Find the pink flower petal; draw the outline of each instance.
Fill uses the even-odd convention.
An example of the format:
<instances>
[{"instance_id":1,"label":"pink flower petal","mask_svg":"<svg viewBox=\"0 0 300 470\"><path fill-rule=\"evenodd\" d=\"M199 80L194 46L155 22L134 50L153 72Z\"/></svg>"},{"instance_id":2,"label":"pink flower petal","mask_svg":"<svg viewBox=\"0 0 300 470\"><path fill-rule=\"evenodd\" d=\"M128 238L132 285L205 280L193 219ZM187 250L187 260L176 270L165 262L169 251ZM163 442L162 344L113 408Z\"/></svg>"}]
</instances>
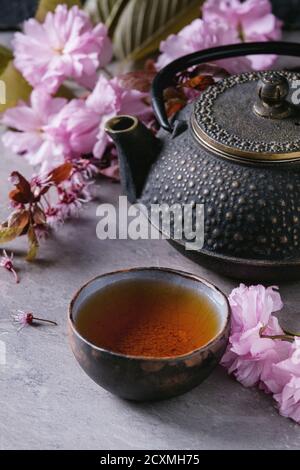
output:
<instances>
[{"instance_id":1,"label":"pink flower petal","mask_svg":"<svg viewBox=\"0 0 300 470\"><path fill-rule=\"evenodd\" d=\"M112 56L112 47L108 35L107 28L101 24L94 27L85 12L76 6L68 9L66 5L58 5L54 13L49 12L43 24L39 24L36 20L31 19L24 23L24 33L17 33L14 38L15 65L33 87L42 86L50 93L54 93L66 78L72 78L82 84L91 87L96 83L96 68L105 66Z\"/></svg>"},{"instance_id":2,"label":"pink flower petal","mask_svg":"<svg viewBox=\"0 0 300 470\"><path fill-rule=\"evenodd\" d=\"M209 22L214 21L223 22L240 37L240 34L245 42L256 41L279 40L282 34L282 22L277 19L272 13L272 8L269 0L247 0L243 1L237 0L207 0L203 6L203 17L204 21ZM249 56L248 58L251 62L252 69L259 70L268 68L273 64L276 59L276 55Z\"/></svg>"}]
</instances>

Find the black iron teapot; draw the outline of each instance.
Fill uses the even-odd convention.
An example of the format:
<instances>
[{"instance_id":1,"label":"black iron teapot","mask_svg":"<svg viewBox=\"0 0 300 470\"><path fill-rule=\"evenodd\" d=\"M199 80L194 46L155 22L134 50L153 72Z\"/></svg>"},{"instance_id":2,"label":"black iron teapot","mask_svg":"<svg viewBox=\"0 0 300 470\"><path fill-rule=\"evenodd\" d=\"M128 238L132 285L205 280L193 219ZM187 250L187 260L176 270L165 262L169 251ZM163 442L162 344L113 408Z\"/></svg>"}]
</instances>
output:
<instances>
[{"instance_id":1,"label":"black iron teapot","mask_svg":"<svg viewBox=\"0 0 300 470\"><path fill-rule=\"evenodd\" d=\"M300 44L279 42L242 44L215 48L188 55L173 62L163 69L155 78L152 91L152 104L161 129L156 137L133 116L118 116L107 122L106 129L117 145L123 189L131 202L139 201L148 206L159 203L174 204L205 204L205 229L204 246L198 251L185 251L183 241L172 240L176 247L200 263L227 275L245 280L276 280L300 277L300 107L297 103L300 86L300 74L286 71L274 72L252 72L228 77L211 86L194 102L178 113L171 123L167 120L163 99L163 91L172 81L178 72L201 63L242 55L257 54L278 54L300 57Z\"/></svg>"}]
</instances>

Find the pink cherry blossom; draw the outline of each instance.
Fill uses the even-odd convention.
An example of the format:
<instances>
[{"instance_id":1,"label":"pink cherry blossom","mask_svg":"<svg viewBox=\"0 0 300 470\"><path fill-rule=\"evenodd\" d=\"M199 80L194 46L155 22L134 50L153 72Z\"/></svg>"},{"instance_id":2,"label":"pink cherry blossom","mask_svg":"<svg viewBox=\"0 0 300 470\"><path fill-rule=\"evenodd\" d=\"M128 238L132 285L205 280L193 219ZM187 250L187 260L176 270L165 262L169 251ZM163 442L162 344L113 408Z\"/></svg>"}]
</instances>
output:
<instances>
[{"instance_id":1,"label":"pink cherry blossom","mask_svg":"<svg viewBox=\"0 0 300 470\"><path fill-rule=\"evenodd\" d=\"M161 53L156 64L158 69L162 68L172 61L184 55L205 49L221 45L237 43L240 42L235 29L231 27L223 21L205 21L201 19L195 19L192 23L185 27L177 34L170 35L166 40L161 43L160 48ZM244 72L251 69L251 62L246 58L241 57L217 61L217 64L232 73Z\"/></svg>"},{"instance_id":2,"label":"pink cherry blossom","mask_svg":"<svg viewBox=\"0 0 300 470\"><path fill-rule=\"evenodd\" d=\"M273 365L272 369L265 380L268 386L274 394L274 398L278 404L280 413L285 417L289 417L300 423L300 338L295 338L294 343L290 347L290 354L285 360Z\"/></svg>"},{"instance_id":3,"label":"pink cherry blossom","mask_svg":"<svg viewBox=\"0 0 300 470\"><path fill-rule=\"evenodd\" d=\"M77 103L70 104L65 107L57 118L58 124L62 119L65 124L65 128L68 133L70 149L77 155L86 155L92 153L97 140L98 129L100 120L100 116L87 106L85 100L77 100ZM59 131L59 126L56 126L56 130Z\"/></svg>"},{"instance_id":4,"label":"pink cherry blossom","mask_svg":"<svg viewBox=\"0 0 300 470\"><path fill-rule=\"evenodd\" d=\"M101 74L95 88L86 100L85 107L77 113L70 116L68 127L74 130L71 140L71 147L78 152L87 153L87 150L93 150L93 153L96 158L101 158L110 140L104 129L106 121L118 114L132 114L145 121L152 116L152 112L151 108L146 102L148 95L137 90L127 89L122 87L118 78L108 79Z\"/></svg>"},{"instance_id":5,"label":"pink cherry blossom","mask_svg":"<svg viewBox=\"0 0 300 470\"><path fill-rule=\"evenodd\" d=\"M94 27L84 11L75 6L68 10L67 5L58 5L54 13L49 12L43 24L31 18L24 25L24 33L16 33L13 43L15 56L15 65L33 87L42 86L50 93L56 92L66 78L71 78L86 87L92 88L96 81L96 68L106 66L112 56L112 47L107 35L107 28L101 23Z\"/></svg>"},{"instance_id":6,"label":"pink cherry blossom","mask_svg":"<svg viewBox=\"0 0 300 470\"><path fill-rule=\"evenodd\" d=\"M83 204L91 201L92 197L89 190L89 186L93 183L91 182L86 182L82 180L81 182L75 181L72 179L69 183L58 189L59 200L56 207L58 208L61 220L64 220L70 217L77 216Z\"/></svg>"},{"instance_id":7,"label":"pink cherry blossom","mask_svg":"<svg viewBox=\"0 0 300 470\"><path fill-rule=\"evenodd\" d=\"M85 105L84 100L75 99L68 102L63 98L52 98L44 89L38 88L32 91L29 105L22 102L17 106L6 111L2 118L2 123L13 129L6 132L2 138L4 145L14 152L25 156L31 165L39 166L39 175L45 174L68 159L79 159L82 153L90 153L96 141L96 129L92 137L87 130L90 115L95 115ZM71 119L79 114L81 118L81 125L77 126L74 118L74 127L71 126ZM76 144L77 140L81 142L80 150ZM97 126L99 119L93 124Z\"/></svg>"},{"instance_id":8,"label":"pink cherry blossom","mask_svg":"<svg viewBox=\"0 0 300 470\"><path fill-rule=\"evenodd\" d=\"M266 375L273 364L287 357L289 344L274 340L266 337L262 337L262 331L265 336L281 335L283 332L279 325L278 320L270 314L282 308L282 302L279 294L274 287L266 288L262 285L246 287L242 283L239 288L233 290L229 298L232 313L231 334L228 348L222 360L222 364L244 385L249 387L259 383L264 375Z\"/></svg>"},{"instance_id":9,"label":"pink cherry blossom","mask_svg":"<svg viewBox=\"0 0 300 470\"><path fill-rule=\"evenodd\" d=\"M2 123L16 130L10 130L5 133L2 138L4 145L9 148L14 152L25 156L31 165L42 165L42 171L47 172L47 170L63 163L65 154L67 150L65 136L61 135L61 139L55 139L47 130L52 121L57 114L66 104L67 100L60 98L53 98L42 89L37 89L32 92L29 104L22 102L17 106L6 111L2 118Z\"/></svg>"},{"instance_id":10,"label":"pink cherry blossom","mask_svg":"<svg viewBox=\"0 0 300 470\"><path fill-rule=\"evenodd\" d=\"M51 229L55 229L56 228L63 223L62 213L61 212L58 206L52 206L48 205L50 206L46 208L45 213L47 224Z\"/></svg>"},{"instance_id":11,"label":"pink cherry blossom","mask_svg":"<svg viewBox=\"0 0 300 470\"><path fill-rule=\"evenodd\" d=\"M236 0L207 0L203 6L203 18L205 22L218 21L224 21L235 33L236 37L246 42L258 41L280 40L282 33L282 22L273 15L271 3L269 0L248 0L244 1ZM249 56L253 70L259 70L270 67L276 58L276 55L258 55L254 56Z\"/></svg>"},{"instance_id":12,"label":"pink cherry blossom","mask_svg":"<svg viewBox=\"0 0 300 470\"><path fill-rule=\"evenodd\" d=\"M94 166L95 165L85 163L83 158L76 163L75 161L73 172L68 180L63 183L57 188L58 200L55 206L52 206L52 213L56 218L58 222L73 216L77 216L83 204L89 202L93 199L90 189L90 187L94 182L89 178L98 171ZM55 207L58 211L55 215Z\"/></svg>"},{"instance_id":13,"label":"pink cherry blossom","mask_svg":"<svg viewBox=\"0 0 300 470\"><path fill-rule=\"evenodd\" d=\"M272 392L271 381L273 365L288 357L291 346L289 342L258 337L260 336L258 330L256 335L251 337L253 342L250 347L248 353L241 355L237 354L235 348L235 351L229 347L222 359L222 365L228 369L228 373L234 375L236 379L246 387L258 385L267 392ZM268 377L269 381L265 381L265 377Z\"/></svg>"},{"instance_id":14,"label":"pink cherry blossom","mask_svg":"<svg viewBox=\"0 0 300 470\"><path fill-rule=\"evenodd\" d=\"M99 122L99 118L86 106L85 100L81 99L73 99L62 108L52 119L46 129L47 134L56 142L64 142L64 147L65 155L77 159L83 154L89 154L92 152L94 144L96 140L96 128Z\"/></svg>"},{"instance_id":15,"label":"pink cherry blossom","mask_svg":"<svg viewBox=\"0 0 300 470\"><path fill-rule=\"evenodd\" d=\"M45 210L46 221L48 226L52 229L57 229L65 220L69 218L78 216L80 210L83 204L90 201L92 198L90 193L88 189L89 183L84 184L82 183L81 185L77 184L71 184L65 187L58 187L58 198L53 204L48 206Z\"/></svg>"},{"instance_id":16,"label":"pink cherry blossom","mask_svg":"<svg viewBox=\"0 0 300 470\"><path fill-rule=\"evenodd\" d=\"M281 361L273 365L272 369L268 375L264 377L264 381L267 386L272 393L276 394L280 394L283 390L286 384L290 381L293 376L300 378L300 339L296 337L293 343L288 343L290 347L289 354Z\"/></svg>"},{"instance_id":17,"label":"pink cherry blossom","mask_svg":"<svg viewBox=\"0 0 300 470\"><path fill-rule=\"evenodd\" d=\"M88 158L85 159L83 158L73 163L74 171L73 175L72 177L74 182L78 183L82 183L82 181L88 181L90 180L99 173L99 170L95 164Z\"/></svg>"},{"instance_id":18,"label":"pink cherry blossom","mask_svg":"<svg viewBox=\"0 0 300 470\"><path fill-rule=\"evenodd\" d=\"M288 359L287 359L279 364L276 365L275 370L285 373L285 372L291 376L294 375L300 378L300 339L299 337L295 337L294 341L291 348L291 354Z\"/></svg>"},{"instance_id":19,"label":"pink cherry blossom","mask_svg":"<svg viewBox=\"0 0 300 470\"><path fill-rule=\"evenodd\" d=\"M300 424L300 338L295 337L293 343L287 340L293 338L289 335L280 328L277 318L271 314L282 307L282 302L279 294L274 287L265 288L261 285L248 287L242 284L238 288L233 290L229 298L232 314L231 334L227 350L222 359L223 366L227 368L229 373L234 375L238 381L247 387L257 385L267 393L272 393L276 401L281 415L292 419Z\"/></svg>"},{"instance_id":20,"label":"pink cherry blossom","mask_svg":"<svg viewBox=\"0 0 300 470\"><path fill-rule=\"evenodd\" d=\"M92 195L89 187L94 183L90 179L93 174L98 173L98 169L94 167L94 165L83 162L83 160L79 160L78 163L73 163L73 171L69 179L57 186L54 186L54 190L47 195L47 206L44 211L47 225L52 229L58 228L67 218L78 215L79 211L84 204L92 200Z\"/></svg>"},{"instance_id":21,"label":"pink cherry blossom","mask_svg":"<svg viewBox=\"0 0 300 470\"><path fill-rule=\"evenodd\" d=\"M280 414L285 417L288 417L300 424L300 376L293 376L290 381L286 384L281 393L273 395L278 404Z\"/></svg>"},{"instance_id":22,"label":"pink cherry blossom","mask_svg":"<svg viewBox=\"0 0 300 470\"><path fill-rule=\"evenodd\" d=\"M266 288L261 285L247 287L242 283L238 288L234 289L230 295L229 300L232 311L232 331L241 333L255 327L259 324L266 326L271 318L271 313L281 310L283 304L279 293L274 286ZM278 328L275 324L273 328Z\"/></svg>"}]
</instances>

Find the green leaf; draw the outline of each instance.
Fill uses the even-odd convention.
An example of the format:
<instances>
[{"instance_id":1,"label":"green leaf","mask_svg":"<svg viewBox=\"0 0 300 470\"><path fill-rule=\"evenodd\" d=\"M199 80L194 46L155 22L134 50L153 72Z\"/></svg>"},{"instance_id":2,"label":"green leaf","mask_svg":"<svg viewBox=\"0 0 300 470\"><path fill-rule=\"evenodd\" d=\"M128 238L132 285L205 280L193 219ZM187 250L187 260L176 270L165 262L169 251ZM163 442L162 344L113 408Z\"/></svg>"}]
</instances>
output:
<instances>
[{"instance_id":1,"label":"green leaf","mask_svg":"<svg viewBox=\"0 0 300 470\"><path fill-rule=\"evenodd\" d=\"M126 6L130 0L88 0L85 5L85 9L90 15L95 22L101 22L105 23L108 28L110 37L112 37L114 30L123 11Z\"/></svg>"},{"instance_id":2,"label":"green leaf","mask_svg":"<svg viewBox=\"0 0 300 470\"><path fill-rule=\"evenodd\" d=\"M5 103L3 103L0 96L0 113L4 112L8 108L16 106L20 100L28 101L32 89L31 87L21 74L14 66L11 60L3 72L0 76L0 81L4 82L5 94Z\"/></svg>"},{"instance_id":3,"label":"green leaf","mask_svg":"<svg viewBox=\"0 0 300 470\"><path fill-rule=\"evenodd\" d=\"M5 227L1 226L0 229L0 243L4 243L9 242L13 240L19 236L19 231L18 227Z\"/></svg>"},{"instance_id":4,"label":"green leaf","mask_svg":"<svg viewBox=\"0 0 300 470\"><path fill-rule=\"evenodd\" d=\"M200 15L200 7L204 0L131 0L125 7L120 17L113 36L114 50L115 54L118 59L126 59L132 61L137 61L143 59L158 49L161 41L171 34L177 33L185 26Z\"/></svg>"},{"instance_id":5,"label":"green leaf","mask_svg":"<svg viewBox=\"0 0 300 470\"><path fill-rule=\"evenodd\" d=\"M2 45L0 45L0 73L2 73L6 67L10 60L11 61L13 58L13 54L11 50Z\"/></svg>"},{"instance_id":6,"label":"green leaf","mask_svg":"<svg viewBox=\"0 0 300 470\"><path fill-rule=\"evenodd\" d=\"M105 23L108 28L109 34L112 37L119 20L125 8L130 0L103 0L105 1L98 0L98 11L100 12L100 16L105 17Z\"/></svg>"},{"instance_id":7,"label":"green leaf","mask_svg":"<svg viewBox=\"0 0 300 470\"><path fill-rule=\"evenodd\" d=\"M28 235L29 247L26 257L26 260L30 262L34 260L36 257L38 251L39 245L37 237L33 227L31 226L28 231Z\"/></svg>"},{"instance_id":8,"label":"green leaf","mask_svg":"<svg viewBox=\"0 0 300 470\"><path fill-rule=\"evenodd\" d=\"M0 243L4 243L9 242L13 240L22 234L27 225L29 221L29 214L27 210L23 210L19 211L14 211L10 216L8 220L0 225Z\"/></svg>"},{"instance_id":9,"label":"green leaf","mask_svg":"<svg viewBox=\"0 0 300 470\"><path fill-rule=\"evenodd\" d=\"M121 3L128 3L129 0L89 0L91 1L87 1L86 9L93 8L95 13L97 10L97 20L106 23L116 6L117 5Z\"/></svg>"},{"instance_id":10,"label":"green leaf","mask_svg":"<svg viewBox=\"0 0 300 470\"><path fill-rule=\"evenodd\" d=\"M57 5L62 4L66 4L68 8L70 8L75 5L79 6L80 7L82 6L80 0L40 0L38 6L35 17L39 22L43 22L48 12L53 12L57 6Z\"/></svg>"}]
</instances>

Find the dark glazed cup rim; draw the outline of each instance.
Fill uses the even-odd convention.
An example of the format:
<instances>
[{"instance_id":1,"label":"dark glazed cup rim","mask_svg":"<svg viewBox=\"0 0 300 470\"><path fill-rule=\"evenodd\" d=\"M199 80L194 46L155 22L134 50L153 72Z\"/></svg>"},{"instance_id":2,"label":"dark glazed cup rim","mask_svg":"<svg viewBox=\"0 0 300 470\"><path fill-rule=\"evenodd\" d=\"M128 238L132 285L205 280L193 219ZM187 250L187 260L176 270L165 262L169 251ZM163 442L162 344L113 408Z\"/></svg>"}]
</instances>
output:
<instances>
[{"instance_id":1,"label":"dark glazed cup rim","mask_svg":"<svg viewBox=\"0 0 300 470\"><path fill-rule=\"evenodd\" d=\"M161 361L170 362L179 359L188 359L200 352L210 349L212 345L217 343L221 339L229 324L231 315L231 310L227 296L216 286L202 277L183 271L175 269L162 267L136 267L134 268L124 269L102 274L95 277L86 282L74 295L69 305L68 312L68 322L72 329L74 334L90 347L100 352L108 354L113 356L130 360L155 361L159 362ZM182 277L195 281L204 285L218 294L224 299L226 307L226 317L223 325L215 336L208 342L204 345L185 354L181 355L156 357L146 356L127 355L115 352L111 350L99 347L89 341L78 332L73 316L73 311L74 305L81 292L90 284L99 279L125 273L135 273L140 271L142 272L149 271L153 271L164 272Z\"/></svg>"}]
</instances>

